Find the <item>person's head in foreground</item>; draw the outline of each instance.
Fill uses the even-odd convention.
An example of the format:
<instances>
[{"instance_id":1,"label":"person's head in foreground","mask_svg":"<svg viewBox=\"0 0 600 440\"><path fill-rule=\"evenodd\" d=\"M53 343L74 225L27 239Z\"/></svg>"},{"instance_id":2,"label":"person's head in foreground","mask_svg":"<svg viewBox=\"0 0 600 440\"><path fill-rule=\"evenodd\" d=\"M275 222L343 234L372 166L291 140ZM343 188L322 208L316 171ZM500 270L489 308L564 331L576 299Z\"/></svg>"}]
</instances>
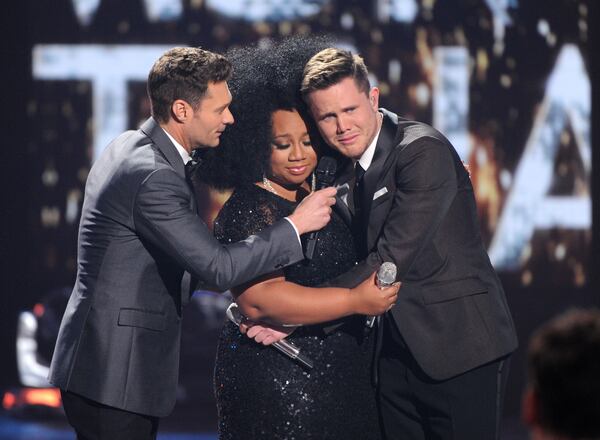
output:
<instances>
[{"instance_id":1,"label":"person's head in foreground","mask_svg":"<svg viewBox=\"0 0 600 440\"><path fill-rule=\"evenodd\" d=\"M531 338L528 354L528 385L524 395L522 411L523 419L530 429L532 440L550 439L555 440L581 440L600 439L600 310L594 309L587 310L574 309L556 317L538 329Z\"/></svg>"}]
</instances>

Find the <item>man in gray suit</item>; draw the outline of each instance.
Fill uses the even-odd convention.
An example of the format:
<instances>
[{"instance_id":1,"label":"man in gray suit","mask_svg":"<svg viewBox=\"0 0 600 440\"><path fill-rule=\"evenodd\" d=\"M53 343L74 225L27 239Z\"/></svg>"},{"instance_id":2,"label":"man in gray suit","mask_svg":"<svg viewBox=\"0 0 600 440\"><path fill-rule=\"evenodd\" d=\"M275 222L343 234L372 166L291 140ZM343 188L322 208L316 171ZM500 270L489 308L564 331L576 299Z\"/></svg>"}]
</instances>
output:
<instances>
[{"instance_id":1,"label":"man in gray suit","mask_svg":"<svg viewBox=\"0 0 600 440\"><path fill-rule=\"evenodd\" d=\"M228 108L231 98L226 82L231 74L231 65L222 56L196 48L175 48L164 54L153 66L148 79L148 90L152 106L152 115L139 130L126 132L111 143L92 167L87 181L79 233L77 279L62 322L50 370L49 381L62 389L65 410L80 439L155 439L159 418L168 414L174 405L177 384L182 308L188 301L195 277L205 286L223 290L303 259L298 235L321 228L328 222L335 194L335 189L322 190L307 197L292 215L259 234L239 243L221 246L195 213L195 200L186 179L184 164L189 160L192 150L200 146L217 147L221 133L234 119Z\"/></svg>"},{"instance_id":2,"label":"man in gray suit","mask_svg":"<svg viewBox=\"0 0 600 440\"><path fill-rule=\"evenodd\" d=\"M346 169L336 184L349 186L348 205L340 203L338 209L352 225L365 260L350 272L330 284L351 286L362 280L384 261L393 261L398 269L398 279L402 284L396 305L380 321L378 336L378 395L386 439L438 439L487 440L496 439L506 373L506 358L517 346L515 330L502 286L492 267L479 234L475 200L469 177L452 145L444 136L428 125L404 119L379 106L379 90L369 84L367 68L361 58L346 51L330 48L317 53L305 66L302 92L321 135L329 145L347 158Z\"/></svg>"}]
</instances>

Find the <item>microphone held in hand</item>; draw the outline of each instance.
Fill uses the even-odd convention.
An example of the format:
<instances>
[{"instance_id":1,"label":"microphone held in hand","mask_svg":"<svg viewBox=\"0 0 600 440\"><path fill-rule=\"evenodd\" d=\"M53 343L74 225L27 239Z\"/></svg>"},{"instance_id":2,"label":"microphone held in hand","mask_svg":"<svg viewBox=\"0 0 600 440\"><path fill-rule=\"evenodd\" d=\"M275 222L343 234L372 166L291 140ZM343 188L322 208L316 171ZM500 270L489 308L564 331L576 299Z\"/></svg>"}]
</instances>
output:
<instances>
[{"instance_id":1,"label":"microphone held in hand","mask_svg":"<svg viewBox=\"0 0 600 440\"><path fill-rule=\"evenodd\" d=\"M376 274L376 283L379 288L382 289L389 287L396 281L397 272L397 268L395 264L391 262L383 262ZM367 317L366 326L371 328L374 324L377 317L375 316Z\"/></svg>"},{"instance_id":2,"label":"microphone held in hand","mask_svg":"<svg viewBox=\"0 0 600 440\"><path fill-rule=\"evenodd\" d=\"M316 181L315 190L319 190L333 185L337 168L337 163L335 159L329 156L325 156L321 158L315 171ZM305 257L309 260L313 258L318 235L318 231L312 231L308 237L306 243Z\"/></svg>"},{"instance_id":3,"label":"microphone held in hand","mask_svg":"<svg viewBox=\"0 0 600 440\"><path fill-rule=\"evenodd\" d=\"M272 346L292 359L296 360L308 369L313 369L313 361L309 358L301 353L299 348L292 343L284 339L273 343ZM243 316L239 310L237 303L231 303L226 312L227 317L230 321L239 326L241 324Z\"/></svg>"},{"instance_id":4,"label":"microphone held in hand","mask_svg":"<svg viewBox=\"0 0 600 440\"><path fill-rule=\"evenodd\" d=\"M376 276L376 280L377 286L381 289L386 288L392 285L396 280L397 272L397 268L395 264L391 262L383 262L378 271Z\"/></svg>"}]
</instances>

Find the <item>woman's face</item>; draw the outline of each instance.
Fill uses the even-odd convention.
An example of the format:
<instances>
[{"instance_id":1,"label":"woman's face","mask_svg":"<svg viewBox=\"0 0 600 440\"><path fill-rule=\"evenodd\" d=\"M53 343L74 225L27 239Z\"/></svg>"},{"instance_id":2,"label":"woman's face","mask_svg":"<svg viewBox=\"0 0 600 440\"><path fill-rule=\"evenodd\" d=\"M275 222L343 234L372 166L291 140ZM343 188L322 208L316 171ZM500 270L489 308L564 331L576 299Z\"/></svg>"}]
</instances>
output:
<instances>
[{"instance_id":1,"label":"woman's face","mask_svg":"<svg viewBox=\"0 0 600 440\"><path fill-rule=\"evenodd\" d=\"M317 163L317 156L311 144L306 124L296 110L277 110L272 115L273 137L270 163L271 171L270 179L283 186L291 185L296 186L301 184L308 178L315 168Z\"/></svg>"}]
</instances>

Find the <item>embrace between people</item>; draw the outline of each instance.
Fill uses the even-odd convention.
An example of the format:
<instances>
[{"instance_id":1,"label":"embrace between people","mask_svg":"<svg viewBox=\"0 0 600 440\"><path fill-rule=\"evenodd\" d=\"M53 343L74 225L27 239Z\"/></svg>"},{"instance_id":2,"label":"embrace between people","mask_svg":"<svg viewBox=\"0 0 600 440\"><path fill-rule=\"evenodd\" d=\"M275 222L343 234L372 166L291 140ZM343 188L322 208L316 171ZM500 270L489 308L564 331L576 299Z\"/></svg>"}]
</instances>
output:
<instances>
[{"instance_id":1,"label":"embrace between people","mask_svg":"<svg viewBox=\"0 0 600 440\"><path fill-rule=\"evenodd\" d=\"M448 139L428 125L404 119L379 106L379 89L371 86L363 59L347 51L327 46L317 38L292 38L264 47L237 48L223 56L198 48L175 48L160 56L147 77L152 116L137 131L128 131L113 141L94 164L87 180L79 234L77 279L60 330L48 379L62 390L64 410L79 439L155 439L160 419L172 411L177 383L182 310L195 288L230 289L241 311L250 321L241 330L232 323L224 324L214 368L220 439L497 439L509 355L517 346L514 326L502 287L492 267L479 234L475 200L468 173ZM213 235L196 214L195 181L235 189L217 217ZM312 178L319 156L334 156L339 161L334 187L315 190ZM309 371L266 345L284 336L315 361ZM397 266L397 284L380 290L373 274L387 260ZM307 232L319 231L314 256L306 260L303 251ZM204 146L198 164L190 165L193 151ZM365 325L366 316L379 316L373 329Z\"/></svg>"}]
</instances>

